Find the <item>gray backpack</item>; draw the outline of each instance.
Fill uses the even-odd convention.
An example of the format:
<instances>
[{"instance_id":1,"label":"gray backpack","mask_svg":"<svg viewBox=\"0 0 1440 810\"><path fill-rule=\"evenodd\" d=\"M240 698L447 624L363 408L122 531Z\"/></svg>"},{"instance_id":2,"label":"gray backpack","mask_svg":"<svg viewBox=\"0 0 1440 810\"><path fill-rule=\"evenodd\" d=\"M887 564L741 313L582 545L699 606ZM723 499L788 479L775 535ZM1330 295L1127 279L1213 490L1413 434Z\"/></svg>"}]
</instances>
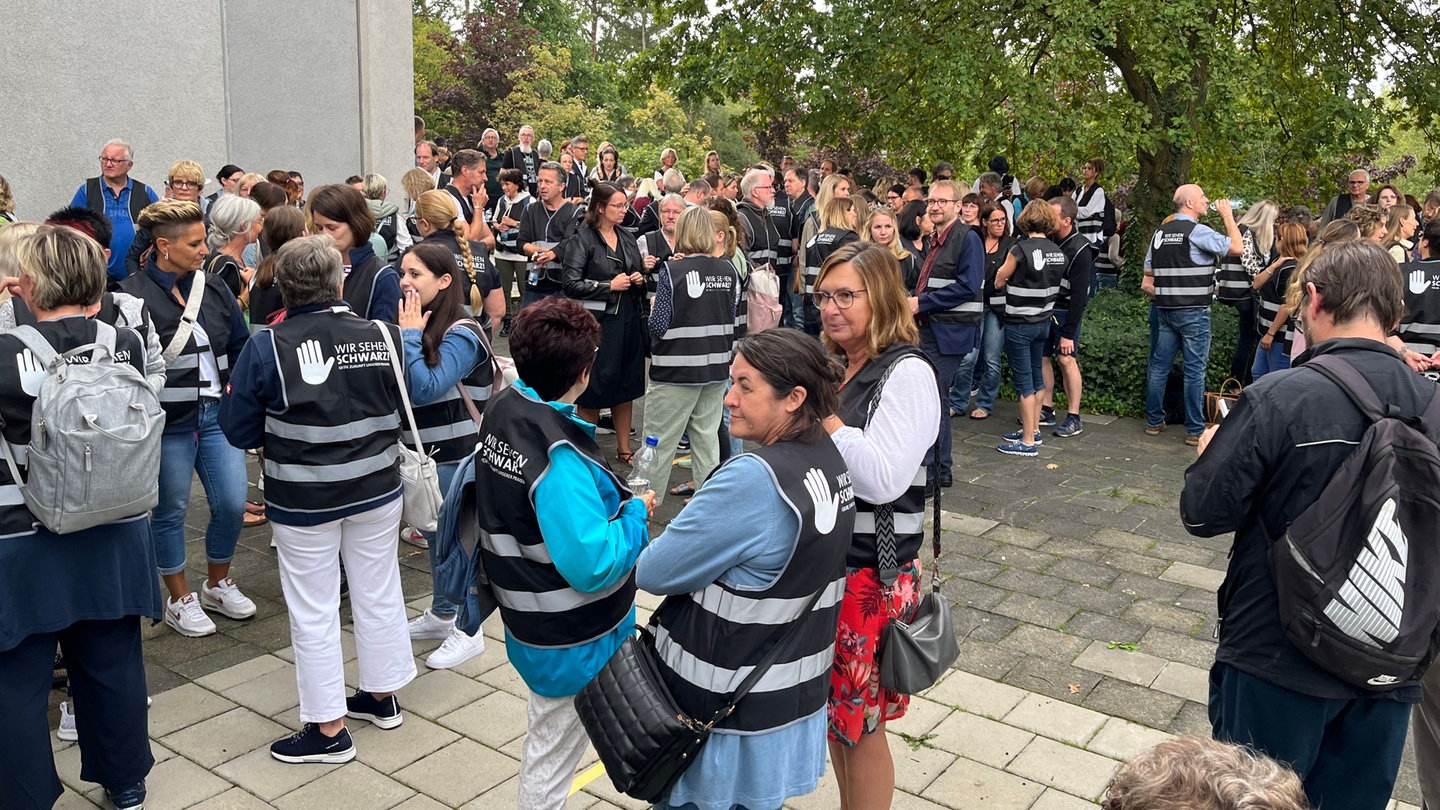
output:
<instances>
[{"instance_id":1,"label":"gray backpack","mask_svg":"<svg viewBox=\"0 0 1440 810\"><path fill-rule=\"evenodd\" d=\"M155 391L137 368L115 359L116 329L97 320L97 341L59 354L35 328L21 325L10 333L23 342L44 374L33 404L26 480L21 480L10 443L0 440L10 474L20 487L27 507L46 528L58 534L70 533L145 513L158 503L158 478L164 417Z\"/></svg>"}]
</instances>

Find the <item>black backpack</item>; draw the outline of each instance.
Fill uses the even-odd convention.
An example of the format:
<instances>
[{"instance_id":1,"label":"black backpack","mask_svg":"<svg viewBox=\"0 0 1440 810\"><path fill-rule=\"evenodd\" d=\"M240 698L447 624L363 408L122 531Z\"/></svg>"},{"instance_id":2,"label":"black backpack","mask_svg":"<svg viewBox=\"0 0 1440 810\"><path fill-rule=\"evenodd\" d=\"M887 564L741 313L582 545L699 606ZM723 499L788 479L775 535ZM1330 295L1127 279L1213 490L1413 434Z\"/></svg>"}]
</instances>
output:
<instances>
[{"instance_id":1,"label":"black backpack","mask_svg":"<svg viewBox=\"0 0 1440 810\"><path fill-rule=\"evenodd\" d=\"M1381 693L1417 683L1433 660L1440 645L1440 547L1434 536L1440 517L1440 457L1435 441L1440 425L1440 396L1432 396L1422 417L1403 416L1396 406L1383 404L1366 378L1349 363L1330 354L1305 363L1338 385L1371 423L1357 446L1310 507L1299 515L1270 549L1280 614L1288 639L1316 665L1348 684Z\"/></svg>"}]
</instances>

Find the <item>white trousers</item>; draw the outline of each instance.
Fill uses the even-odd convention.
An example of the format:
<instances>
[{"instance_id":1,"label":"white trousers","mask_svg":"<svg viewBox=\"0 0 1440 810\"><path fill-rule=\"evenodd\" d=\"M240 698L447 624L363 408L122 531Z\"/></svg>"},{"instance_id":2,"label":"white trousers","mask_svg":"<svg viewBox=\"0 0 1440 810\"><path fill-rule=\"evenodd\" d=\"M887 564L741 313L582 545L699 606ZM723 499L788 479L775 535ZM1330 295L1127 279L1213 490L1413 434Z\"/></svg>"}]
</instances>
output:
<instances>
[{"instance_id":1,"label":"white trousers","mask_svg":"<svg viewBox=\"0 0 1440 810\"><path fill-rule=\"evenodd\" d=\"M518 810L563 810L575 772L589 741L574 705L574 697L546 698L531 692L527 702L527 733L523 747L518 798Z\"/></svg>"},{"instance_id":2,"label":"white trousers","mask_svg":"<svg viewBox=\"0 0 1440 810\"><path fill-rule=\"evenodd\" d=\"M340 557L348 576L358 659L358 687L366 692L393 692L413 680L416 670L409 638L397 556L398 530L402 501L399 497L388 504L345 518L313 526L289 526L271 522L279 558L280 578L288 609L302 721L321 723L340 719L347 713L339 614Z\"/></svg>"}]
</instances>

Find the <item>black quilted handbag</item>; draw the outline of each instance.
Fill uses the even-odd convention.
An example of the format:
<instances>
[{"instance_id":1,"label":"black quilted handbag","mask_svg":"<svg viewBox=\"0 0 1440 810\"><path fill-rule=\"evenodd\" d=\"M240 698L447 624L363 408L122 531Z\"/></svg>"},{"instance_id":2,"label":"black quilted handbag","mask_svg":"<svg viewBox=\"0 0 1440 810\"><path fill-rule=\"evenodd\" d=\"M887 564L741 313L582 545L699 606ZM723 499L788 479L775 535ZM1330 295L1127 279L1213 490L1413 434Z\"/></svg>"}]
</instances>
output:
<instances>
[{"instance_id":1,"label":"black quilted handbag","mask_svg":"<svg viewBox=\"0 0 1440 810\"><path fill-rule=\"evenodd\" d=\"M628 638L595 677L575 696L575 707L585 729L616 789L634 798L653 803L666 796L685 770L691 765L716 724L728 716L790 644L802 622L796 620L708 722L692 718L679 707L663 681L651 629L641 626L639 635ZM814 595L800 617L808 616L823 592L823 588Z\"/></svg>"}]
</instances>

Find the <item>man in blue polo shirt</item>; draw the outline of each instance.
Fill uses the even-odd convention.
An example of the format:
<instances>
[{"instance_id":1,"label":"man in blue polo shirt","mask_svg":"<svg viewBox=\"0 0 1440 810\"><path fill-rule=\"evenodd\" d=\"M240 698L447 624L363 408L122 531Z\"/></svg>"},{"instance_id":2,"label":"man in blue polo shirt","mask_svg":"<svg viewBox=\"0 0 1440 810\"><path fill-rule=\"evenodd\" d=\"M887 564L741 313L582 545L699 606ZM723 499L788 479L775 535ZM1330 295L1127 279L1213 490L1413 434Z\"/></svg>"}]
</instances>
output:
<instances>
[{"instance_id":1,"label":"man in blue polo shirt","mask_svg":"<svg viewBox=\"0 0 1440 810\"><path fill-rule=\"evenodd\" d=\"M1210 338L1210 305L1213 297L1215 265L1222 256L1242 254L1242 238L1229 201L1223 198L1214 205L1226 228L1224 235L1197 221L1209 209L1209 201L1199 185L1189 184L1179 187L1173 197L1176 215L1155 232L1145 256L1142 290L1151 297L1152 341L1147 376L1145 434L1155 436L1164 429L1166 415L1163 405L1164 389L1176 354L1183 352L1186 443L1195 447L1205 426L1202 404Z\"/></svg>"},{"instance_id":2,"label":"man in blue polo shirt","mask_svg":"<svg viewBox=\"0 0 1440 810\"><path fill-rule=\"evenodd\" d=\"M115 139L106 143L99 158L101 171L100 176L89 178L76 192L70 205L87 208L108 218L112 226L112 235L107 272L112 282L123 280L127 274L124 261L135 237L135 223L141 210L159 199L154 191L144 184L130 178L129 173L133 165L133 151L128 143Z\"/></svg>"}]
</instances>

